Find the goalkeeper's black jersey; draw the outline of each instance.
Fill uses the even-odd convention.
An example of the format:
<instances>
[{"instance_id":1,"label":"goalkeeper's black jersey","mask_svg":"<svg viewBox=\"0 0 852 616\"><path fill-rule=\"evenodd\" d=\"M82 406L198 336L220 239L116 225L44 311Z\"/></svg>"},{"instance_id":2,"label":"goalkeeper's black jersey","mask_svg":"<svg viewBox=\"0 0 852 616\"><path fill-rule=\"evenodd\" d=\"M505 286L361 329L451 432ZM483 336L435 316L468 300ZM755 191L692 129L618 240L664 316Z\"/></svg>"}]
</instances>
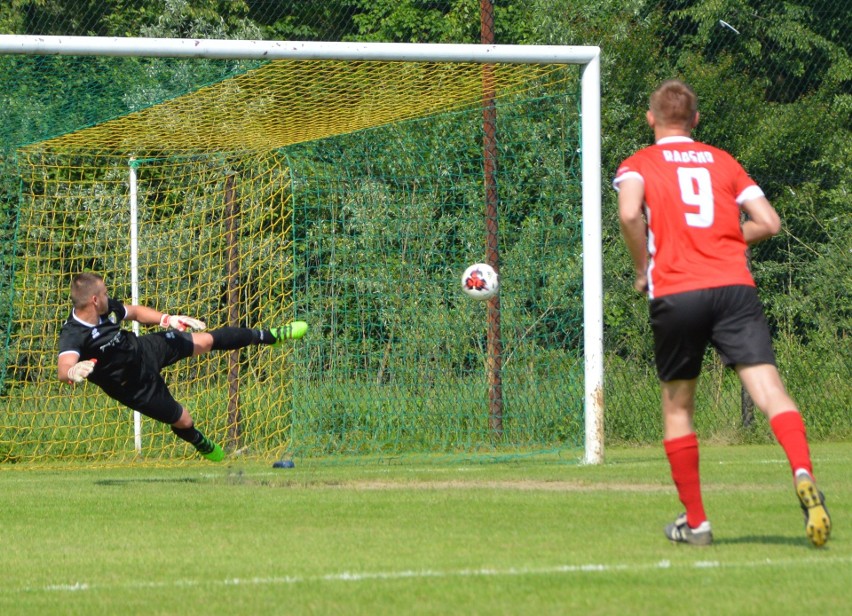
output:
<instances>
[{"instance_id":1,"label":"goalkeeper's black jersey","mask_svg":"<svg viewBox=\"0 0 852 616\"><path fill-rule=\"evenodd\" d=\"M61 328L59 339L59 354L77 353L80 360L96 360L96 365L88 380L99 386L110 396L117 399L123 399L136 382L143 363L143 352L137 336L132 332L121 328L121 323L126 317L126 308L120 301L109 298L107 314L100 316L97 324L86 323L76 317L73 310Z\"/></svg>"}]
</instances>

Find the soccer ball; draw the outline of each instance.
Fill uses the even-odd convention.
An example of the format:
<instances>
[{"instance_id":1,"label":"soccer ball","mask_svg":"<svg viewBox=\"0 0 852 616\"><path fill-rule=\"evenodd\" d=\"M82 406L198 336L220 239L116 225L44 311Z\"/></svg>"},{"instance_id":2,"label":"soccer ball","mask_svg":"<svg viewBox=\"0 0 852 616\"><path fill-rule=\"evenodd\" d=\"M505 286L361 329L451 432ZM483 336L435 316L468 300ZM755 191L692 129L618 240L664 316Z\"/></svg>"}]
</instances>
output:
<instances>
[{"instance_id":1,"label":"soccer ball","mask_svg":"<svg viewBox=\"0 0 852 616\"><path fill-rule=\"evenodd\" d=\"M485 263L477 263L468 267L463 274L461 280L462 291L470 297L479 300L487 300L493 297L497 294L499 286L498 274L491 266Z\"/></svg>"}]
</instances>

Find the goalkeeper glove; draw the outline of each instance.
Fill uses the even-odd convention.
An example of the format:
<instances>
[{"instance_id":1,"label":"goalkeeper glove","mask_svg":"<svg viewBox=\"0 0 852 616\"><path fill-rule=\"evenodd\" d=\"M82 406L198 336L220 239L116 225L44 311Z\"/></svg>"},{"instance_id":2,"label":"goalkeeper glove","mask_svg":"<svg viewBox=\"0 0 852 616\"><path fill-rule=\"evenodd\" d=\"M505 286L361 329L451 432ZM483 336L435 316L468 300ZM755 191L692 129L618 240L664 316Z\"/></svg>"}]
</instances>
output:
<instances>
[{"instance_id":1,"label":"goalkeeper glove","mask_svg":"<svg viewBox=\"0 0 852 616\"><path fill-rule=\"evenodd\" d=\"M169 327L181 331L185 331L188 329L201 330L206 329L206 324L202 321L187 316L163 314L160 321L160 326L164 328Z\"/></svg>"},{"instance_id":2,"label":"goalkeeper glove","mask_svg":"<svg viewBox=\"0 0 852 616\"><path fill-rule=\"evenodd\" d=\"M95 360L84 360L76 363L69 368L67 375L70 383L80 383L90 375L94 369L95 365Z\"/></svg>"}]
</instances>

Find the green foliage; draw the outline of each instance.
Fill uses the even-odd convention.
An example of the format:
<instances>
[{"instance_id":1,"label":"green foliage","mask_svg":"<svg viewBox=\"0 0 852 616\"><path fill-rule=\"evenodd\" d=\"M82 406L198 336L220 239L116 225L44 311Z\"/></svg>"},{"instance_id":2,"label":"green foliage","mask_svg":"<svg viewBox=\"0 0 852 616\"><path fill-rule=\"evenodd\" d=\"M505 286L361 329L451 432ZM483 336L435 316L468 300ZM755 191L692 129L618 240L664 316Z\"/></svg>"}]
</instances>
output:
<instances>
[{"instance_id":1,"label":"green foliage","mask_svg":"<svg viewBox=\"0 0 852 616\"><path fill-rule=\"evenodd\" d=\"M507 403L503 411L504 436L501 442L494 442L483 406L484 397L470 394L487 390L479 377L461 379L450 377L432 383L429 374L424 380L400 378L384 384L354 380L315 383L302 391L295 402L290 454L307 458L336 454L359 455L399 455L403 453L455 453L540 451L544 448L579 448L583 443L582 386L577 365L569 366L564 362L566 373L549 375L554 381L545 380L534 370L511 369L504 385ZM443 393L436 397L435 390Z\"/></svg>"},{"instance_id":2,"label":"green foliage","mask_svg":"<svg viewBox=\"0 0 852 616\"><path fill-rule=\"evenodd\" d=\"M614 193L607 187L618 163L653 137L643 118L649 92L665 77L682 77L698 90L702 121L695 136L732 152L760 184L783 217L782 235L753 249L753 268L776 339L789 388L806 409L825 409L826 415L809 418L815 433L827 437L847 431L841 410L847 402L850 347L850 263L849 165L852 158L852 104L848 6L812 0L494 0L496 43L598 45L602 48L605 335L607 359L607 437L632 441L656 438L657 406L645 300L633 291L630 262L619 236ZM455 144L459 163L410 153L441 150L454 119L425 131L418 125L344 139L331 152L325 143L305 145L285 154L293 160L297 206L315 218L314 227L293 229L303 267L294 282L308 314L326 309L332 299L345 298L333 321L322 324L307 364L313 370L343 365L356 378L369 368L379 371L382 383L421 378L404 360L393 366L383 360L388 349L398 349L400 332L413 326L419 331L401 357L443 352L459 367L480 363L481 335L442 336L451 322L470 329L479 317L450 292L461 264L484 256L479 231L481 216L480 135L471 133ZM480 40L479 0L329 0L322 2L255 0L10 0L0 5L0 32L40 34L472 43ZM539 112L530 104L500 130L520 132L500 141L499 161L504 297L511 362L555 354L572 359L581 350L576 303L569 301L580 292L581 256L575 250L580 219L578 178L566 177L576 162L574 148L559 149L573 128L522 120ZM209 61L186 63L129 59L104 61L75 58L0 57L0 125L6 150L0 154L0 230L3 234L0 288L0 334L8 335L12 302L19 181L13 148L134 111L246 70L252 63ZM722 378L721 398L706 397L719 433L728 431L738 405L736 385ZM438 280L443 291L424 294L414 283L421 280ZM339 340L358 341L362 354L346 357ZM446 181L422 191L426 169ZM312 180L327 177L329 192L320 195ZM382 226L397 225L398 235L388 243ZM265 253L258 250L252 271L260 271ZM513 116L512 107L500 109L498 117ZM837 392L822 404L818 392ZM357 157L344 171L340 158ZM101 246L103 230L90 226ZM79 259L69 265L104 265ZM86 227L84 217L68 223ZM391 181L392 174L414 179ZM355 276L348 267L363 266Z\"/></svg>"},{"instance_id":3,"label":"green foliage","mask_svg":"<svg viewBox=\"0 0 852 616\"><path fill-rule=\"evenodd\" d=\"M245 0L139 0L78 0L70 3L64 0L12 0L0 7L0 31L22 34L81 36L115 36L124 37L143 36L229 38L258 38L259 28L248 18L249 6Z\"/></svg>"},{"instance_id":4,"label":"green foliage","mask_svg":"<svg viewBox=\"0 0 852 616\"><path fill-rule=\"evenodd\" d=\"M144 25L137 36L168 38L252 39L261 38L261 29L247 17L249 9L245 0L174 0L165 0L165 5L162 12L154 23Z\"/></svg>"},{"instance_id":5,"label":"green foliage","mask_svg":"<svg viewBox=\"0 0 852 616\"><path fill-rule=\"evenodd\" d=\"M384 41L422 43L480 43L482 34L481 27L480 0L443 0L435 1L413 0L348 0L353 7L352 20L357 29L349 37L359 40L380 42ZM528 22L528 11L525 3L508 0L492 0L492 6L494 43L509 44L520 42Z\"/></svg>"},{"instance_id":6,"label":"green foliage","mask_svg":"<svg viewBox=\"0 0 852 616\"><path fill-rule=\"evenodd\" d=\"M320 3L300 1L292 2L283 2L279 0L251 0L248 4L249 18L263 30L263 39L310 41L339 41L346 40L354 29L353 20L353 10L356 5L356 0L327 0Z\"/></svg>"}]
</instances>

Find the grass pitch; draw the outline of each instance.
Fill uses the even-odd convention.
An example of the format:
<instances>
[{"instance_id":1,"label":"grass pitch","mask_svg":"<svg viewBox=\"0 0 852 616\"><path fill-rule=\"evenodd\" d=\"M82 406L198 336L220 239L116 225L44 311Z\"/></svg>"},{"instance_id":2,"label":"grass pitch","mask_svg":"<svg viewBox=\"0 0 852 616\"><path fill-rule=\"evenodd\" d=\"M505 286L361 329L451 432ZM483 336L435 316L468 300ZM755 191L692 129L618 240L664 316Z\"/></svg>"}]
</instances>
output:
<instances>
[{"instance_id":1,"label":"grass pitch","mask_svg":"<svg viewBox=\"0 0 852 616\"><path fill-rule=\"evenodd\" d=\"M661 530L681 510L661 448L608 450L606 464L594 467L548 460L485 463L316 466L296 461L296 469L273 469L266 465L201 463L169 469L149 467L48 469L0 472L0 614L568 614L784 614L848 612L852 559L847 521L852 491L852 443L814 444L815 471L833 517L834 529L827 548L815 549L807 542L786 459L778 446L701 447L705 502L717 541L708 548L671 545Z\"/></svg>"}]
</instances>

